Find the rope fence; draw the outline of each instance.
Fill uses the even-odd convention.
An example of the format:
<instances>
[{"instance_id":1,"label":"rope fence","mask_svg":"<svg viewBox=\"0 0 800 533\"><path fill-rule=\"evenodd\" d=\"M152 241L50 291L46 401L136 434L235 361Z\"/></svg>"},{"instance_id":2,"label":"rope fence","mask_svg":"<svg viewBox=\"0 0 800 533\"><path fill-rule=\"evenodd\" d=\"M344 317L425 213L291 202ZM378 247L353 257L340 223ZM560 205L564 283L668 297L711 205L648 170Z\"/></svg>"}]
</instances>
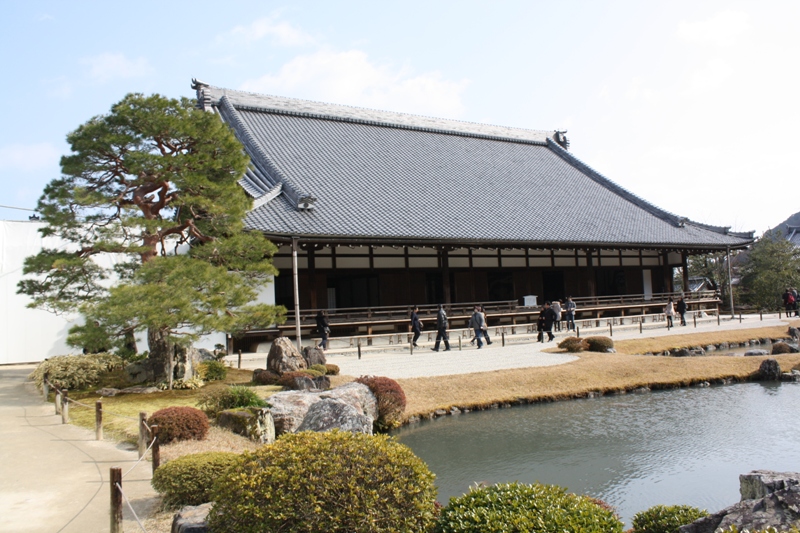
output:
<instances>
[{"instance_id":1,"label":"rope fence","mask_svg":"<svg viewBox=\"0 0 800 533\"><path fill-rule=\"evenodd\" d=\"M86 408L95 410L96 441L103 440L103 413L116 417L136 421L139 429L138 450L138 459L123 475L121 467L112 467L109 474L110 486L110 533L122 533L123 515L123 502L127 506L142 532L148 533L123 490L122 481L129 474L146 458L147 452L151 452L152 471L155 472L160 465L160 448L157 425L151 426L147 424L147 413L141 411L138 418L127 416L104 409L102 405L102 400L97 400L94 407L76 400L69 397L68 389L59 387L51 382L46 373L43 379L42 388L45 401L49 401L50 390L54 391L54 399L55 413L61 415L63 424L69 423L69 408L71 403Z\"/></svg>"}]
</instances>

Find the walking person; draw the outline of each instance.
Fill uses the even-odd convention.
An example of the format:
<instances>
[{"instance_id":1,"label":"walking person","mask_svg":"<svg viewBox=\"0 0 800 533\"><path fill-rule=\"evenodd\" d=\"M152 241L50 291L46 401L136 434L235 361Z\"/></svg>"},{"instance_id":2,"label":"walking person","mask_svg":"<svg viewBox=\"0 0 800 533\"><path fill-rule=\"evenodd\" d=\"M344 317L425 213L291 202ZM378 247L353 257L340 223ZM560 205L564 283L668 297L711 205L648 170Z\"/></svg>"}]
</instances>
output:
<instances>
[{"instance_id":1,"label":"walking person","mask_svg":"<svg viewBox=\"0 0 800 533\"><path fill-rule=\"evenodd\" d=\"M680 321L682 326L686 326L685 315L687 311L687 305L683 297L680 297L677 306L677 311L680 316Z\"/></svg>"},{"instance_id":2,"label":"walking person","mask_svg":"<svg viewBox=\"0 0 800 533\"><path fill-rule=\"evenodd\" d=\"M553 300L551 307L554 312L556 317L554 323L556 331L560 331L561 327L562 309L560 300Z\"/></svg>"},{"instance_id":3,"label":"walking person","mask_svg":"<svg viewBox=\"0 0 800 533\"><path fill-rule=\"evenodd\" d=\"M481 349L483 345L482 341L483 331L485 324L483 315L480 311L480 306L475 306L471 317L469 323L468 327L474 331L475 337L477 344L478 349Z\"/></svg>"},{"instance_id":4,"label":"walking person","mask_svg":"<svg viewBox=\"0 0 800 533\"><path fill-rule=\"evenodd\" d=\"M538 330L537 341L540 342L544 342L544 336L545 326L546 322L544 314L544 309L539 314L537 321L537 332Z\"/></svg>"},{"instance_id":5,"label":"walking person","mask_svg":"<svg viewBox=\"0 0 800 533\"><path fill-rule=\"evenodd\" d=\"M674 327L673 318L675 314L675 310L673 301L673 297L669 297L668 301L665 307L665 314L668 328L670 327Z\"/></svg>"},{"instance_id":6,"label":"walking person","mask_svg":"<svg viewBox=\"0 0 800 533\"><path fill-rule=\"evenodd\" d=\"M553 341L555 337L552 331L553 330L553 326L556 320L556 315L554 310L553 310L549 301L545 302L545 307L543 311L544 319L544 330L548 336L548 342Z\"/></svg>"},{"instance_id":7,"label":"walking person","mask_svg":"<svg viewBox=\"0 0 800 533\"><path fill-rule=\"evenodd\" d=\"M576 309L577 307L571 296L568 296L565 306L567 326L567 330L575 331L575 323L574 321Z\"/></svg>"},{"instance_id":8,"label":"walking person","mask_svg":"<svg viewBox=\"0 0 800 533\"><path fill-rule=\"evenodd\" d=\"M793 308L795 312L795 317L800 317L800 313L798 310L798 305L800 302L797 300L800 300L800 296L796 288L791 288L791 292L795 300Z\"/></svg>"},{"instance_id":9,"label":"walking person","mask_svg":"<svg viewBox=\"0 0 800 533\"><path fill-rule=\"evenodd\" d=\"M327 349L328 341L328 337L330 333L330 329L326 314L323 310L319 310L315 318L318 332L321 336L321 340L319 346L323 351Z\"/></svg>"},{"instance_id":10,"label":"walking person","mask_svg":"<svg viewBox=\"0 0 800 533\"><path fill-rule=\"evenodd\" d=\"M482 331L486 341L487 346L492 344L489 334L488 329L488 321L485 309L482 305L479 306L479 310L482 315L483 319L483 326Z\"/></svg>"},{"instance_id":11,"label":"walking person","mask_svg":"<svg viewBox=\"0 0 800 533\"><path fill-rule=\"evenodd\" d=\"M795 309L796 299L793 293L792 294L792 289L787 287L785 291L782 296L783 301L787 317L791 315L791 311Z\"/></svg>"},{"instance_id":12,"label":"walking person","mask_svg":"<svg viewBox=\"0 0 800 533\"><path fill-rule=\"evenodd\" d=\"M449 339L447 331L448 325L448 320L443 305L440 303L437 315L437 335L435 344L432 350L438 352L439 350L440 342L443 341L445 347L444 351L450 351Z\"/></svg>"},{"instance_id":13,"label":"walking person","mask_svg":"<svg viewBox=\"0 0 800 533\"><path fill-rule=\"evenodd\" d=\"M414 306L410 316L411 324L411 329L414 335L413 334L412 347L418 347L417 342L421 334L423 325L421 321L418 316L418 306Z\"/></svg>"}]
</instances>

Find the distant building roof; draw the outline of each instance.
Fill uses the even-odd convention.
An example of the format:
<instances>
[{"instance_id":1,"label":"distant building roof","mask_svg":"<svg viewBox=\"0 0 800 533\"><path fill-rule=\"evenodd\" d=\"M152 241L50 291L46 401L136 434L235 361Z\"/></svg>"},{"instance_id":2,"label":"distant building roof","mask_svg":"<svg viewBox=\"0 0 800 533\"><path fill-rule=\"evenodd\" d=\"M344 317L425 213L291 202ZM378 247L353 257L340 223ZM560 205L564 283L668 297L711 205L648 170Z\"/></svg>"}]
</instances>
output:
<instances>
[{"instance_id":1,"label":"distant building roof","mask_svg":"<svg viewBox=\"0 0 800 533\"><path fill-rule=\"evenodd\" d=\"M796 246L800 247L800 226L793 226L786 224L786 238Z\"/></svg>"},{"instance_id":2,"label":"distant building roof","mask_svg":"<svg viewBox=\"0 0 800 533\"><path fill-rule=\"evenodd\" d=\"M245 220L247 227L273 235L338 240L367 240L375 242L427 242L541 247L608 246L720 249L745 246L752 241L752 233L733 233L724 228L699 224L664 211L611 182L571 154L563 132L502 127L248 93L213 87L196 81L199 107L219 114L231 126L251 157L252 166L240 184L254 199L254 207Z\"/></svg>"}]
</instances>

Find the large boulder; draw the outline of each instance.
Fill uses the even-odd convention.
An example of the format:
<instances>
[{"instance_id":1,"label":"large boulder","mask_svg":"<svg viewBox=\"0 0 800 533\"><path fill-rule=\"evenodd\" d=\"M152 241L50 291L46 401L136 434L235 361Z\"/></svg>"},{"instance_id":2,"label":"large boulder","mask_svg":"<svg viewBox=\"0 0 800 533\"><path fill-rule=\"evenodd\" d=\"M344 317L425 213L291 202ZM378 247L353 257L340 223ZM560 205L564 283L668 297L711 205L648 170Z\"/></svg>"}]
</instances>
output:
<instances>
[{"instance_id":1,"label":"large boulder","mask_svg":"<svg viewBox=\"0 0 800 533\"><path fill-rule=\"evenodd\" d=\"M797 341L800 340L800 330L798 330L798 328L793 327L789 327L788 330L788 335Z\"/></svg>"},{"instance_id":2,"label":"large boulder","mask_svg":"<svg viewBox=\"0 0 800 533\"><path fill-rule=\"evenodd\" d=\"M750 349L752 350L748 350L743 354L746 356L763 356L770 355L770 351L763 349Z\"/></svg>"},{"instance_id":3,"label":"large boulder","mask_svg":"<svg viewBox=\"0 0 800 533\"><path fill-rule=\"evenodd\" d=\"M785 488L769 493L758 499L747 499L716 513L679 528L679 533L713 533L719 528L725 529L735 526L741 531L746 529L753 530L761 530L771 527L781 530L786 530L800 521L800 486L792 483L787 479L783 484ZM776 479L761 484L748 478L743 484L740 477L740 491L743 496L755 495L780 485ZM789 474L790 477L798 474Z\"/></svg>"},{"instance_id":4,"label":"large boulder","mask_svg":"<svg viewBox=\"0 0 800 533\"><path fill-rule=\"evenodd\" d=\"M273 443L275 440L275 424L271 413L268 408L261 408L252 407L227 410L223 411L218 415L217 424L221 427L260 443L265 444Z\"/></svg>"},{"instance_id":5,"label":"large boulder","mask_svg":"<svg viewBox=\"0 0 800 533\"><path fill-rule=\"evenodd\" d=\"M192 347L185 348L179 347L176 352L173 369L173 375L174 379L181 379L188 380L195 377L198 372L199 364L203 362L217 360L213 353L205 349L200 349Z\"/></svg>"},{"instance_id":6,"label":"large boulder","mask_svg":"<svg viewBox=\"0 0 800 533\"><path fill-rule=\"evenodd\" d=\"M125 371L130 382L135 384L153 382L155 378L155 374L151 366L147 360L138 361L125 366Z\"/></svg>"},{"instance_id":7,"label":"large boulder","mask_svg":"<svg viewBox=\"0 0 800 533\"><path fill-rule=\"evenodd\" d=\"M781 379L781 367L776 359L771 358L763 360L757 373L759 379L767 381L777 381Z\"/></svg>"},{"instance_id":8,"label":"large boulder","mask_svg":"<svg viewBox=\"0 0 800 533\"><path fill-rule=\"evenodd\" d=\"M746 474L739 475L741 500L758 499L762 498L774 492L786 489L792 486L800 485L800 473L790 472L785 473L768 470L756 470Z\"/></svg>"},{"instance_id":9,"label":"large boulder","mask_svg":"<svg viewBox=\"0 0 800 533\"><path fill-rule=\"evenodd\" d=\"M270 408L275 424L276 435L297 431L312 405L322 400L333 399L353 407L357 413L367 416L374 421L378 415L376 399L367 386L359 383L351 382L337 388L321 392L287 391L274 394L269 398Z\"/></svg>"},{"instance_id":10,"label":"large boulder","mask_svg":"<svg viewBox=\"0 0 800 533\"><path fill-rule=\"evenodd\" d=\"M171 528L171 533L208 533L207 518L209 513L213 505L213 501L197 506L185 506L177 513L174 516Z\"/></svg>"},{"instance_id":11,"label":"large boulder","mask_svg":"<svg viewBox=\"0 0 800 533\"><path fill-rule=\"evenodd\" d=\"M325 365L327 361L323 350L317 347L304 347L303 352L303 356L307 363L308 367L310 367L316 364L320 364Z\"/></svg>"},{"instance_id":12,"label":"large boulder","mask_svg":"<svg viewBox=\"0 0 800 533\"><path fill-rule=\"evenodd\" d=\"M296 431L315 431L320 432L335 429L357 433L372 434L373 418L361 413L354 407L336 399L323 399L310 406L302 422Z\"/></svg>"},{"instance_id":13,"label":"large boulder","mask_svg":"<svg viewBox=\"0 0 800 533\"><path fill-rule=\"evenodd\" d=\"M296 371L308 368L306 361L288 337L278 337L273 342L267 358L267 368L279 374L287 372Z\"/></svg>"}]
</instances>

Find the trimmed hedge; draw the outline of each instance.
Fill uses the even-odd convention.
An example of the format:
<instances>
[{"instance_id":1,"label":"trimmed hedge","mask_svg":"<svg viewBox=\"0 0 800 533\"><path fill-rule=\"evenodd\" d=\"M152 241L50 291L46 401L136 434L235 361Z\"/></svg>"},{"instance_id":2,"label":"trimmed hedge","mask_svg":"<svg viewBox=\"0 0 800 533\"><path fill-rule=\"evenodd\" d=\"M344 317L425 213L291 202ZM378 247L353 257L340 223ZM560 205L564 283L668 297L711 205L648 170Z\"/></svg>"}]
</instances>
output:
<instances>
[{"instance_id":1,"label":"trimmed hedge","mask_svg":"<svg viewBox=\"0 0 800 533\"><path fill-rule=\"evenodd\" d=\"M56 356L40 363L29 376L40 389L43 382L44 374L48 373L48 380L56 386L74 391L83 389L98 384L102 376L108 372L123 367L123 360L118 356L108 353Z\"/></svg>"},{"instance_id":2,"label":"trimmed hedge","mask_svg":"<svg viewBox=\"0 0 800 533\"><path fill-rule=\"evenodd\" d=\"M316 364L309 367L309 370L315 371L320 373L320 375L326 375L327 373L327 366L324 364Z\"/></svg>"},{"instance_id":3,"label":"trimmed hedge","mask_svg":"<svg viewBox=\"0 0 800 533\"><path fill-rule=\"evenodd\" d=\"M167 506L176 507L187 505L198 505L211 501L210 494L214 483L218 478L239 461L240 455L232 452L206 452L195 454L185 455L162 465L153 474L151 484L157 491L163 495L163 501Z\"/></svg>"},{"instance_id":4,"label":"trimmed hedge","mask_svg":"<svg viewBox=\"0 0 800 533\"><path fill-rule=\"evenodd\" d=\"M215 484L212 496L215 504L209 516L209 530L218 533L259 533L267 531L352 533L415 533L429 531L435 520L435 494L434 477L423 461L406 446L387 436L372 436L335 430L330 432L305 432L283 435L274 444L243 455L242 460Z\"/></svg>"},{"instance_id":5,"label":"trimmed hedge","mask_svg":"<svg viewBox=\"0 0 800 533\"><path fill-rule=\"evenodd\" d=\"M585 339L581 339L577 337L567 337L558 344L558 347L567 351L567 352L574 353L580 352L588 349L588 344Z\"/></svg>"},{"instance_id":6,"label":"trimmed hedge","mask_svg":"<svg viewBox=\"0 0 800 533\"><path fill-rule=\"evenodd\" d=\"M459 498L451 498L449 503L442 511L435 529L434 533L521 533L525 532L548 533L623 533L623 524L612 511L594 503L591 498L568 493L562 488L555 485L508 483L474 489Z\"/></svg>"},{"instance_id":7,"label":"trimmed hedge","mask_svg":"<svg viewBox=\"0 0 800 533\"><path fill-rule=\"evenodd\" d=\"M354 381L368 386L376 398L378 407L378 417L375 423L375 429L382 430L398 427L402 422L406 406L406 397L400 385L394 380L387 377L361 376Z\"/></svg>"},{"instance_id":8,"label":"trimmed hedge","mask_svg":"<svg viewBox=\"0 0 800 533\"><path fill-rule=\"evenodd\" d=\"M612 349L614 346L613 340L611 338L602 336L594 336L592 337L587 337L584 339L587 344L587 351L598 352L605 352L610 349Z\"/></svg>"},{"instance_id":9,"label":"trimmed hedge","mask_svg":"<svg viewBox=\"0 0 800 533\"><path fill-rule=\"evenodd\" d=\"M174 441L187 440L204 440L209 430L208 418L204 412L196 408L185 406L174 406L155 411L147 421L148 426L159 425L158 439L161 445Z\"/></svg>"},{"instance_id":10,"label":"trimmed hedge","mask_svg":"<svg viewBox=\"0 0 800 533\"><path fill-rule=\"evenodd\" d=\"M695 507L684 505L676 505L670 506L660 505L656 505L644 511L635 514L632 520L632 533L677 533L680 527L691 523L708 515L707 511Z\"/></svg>"},{"instance_id":11,"label":"trimmed hedge","mask_svg":"<svg viewBox=\"0 0 800 533\"><path fill-rule=\"evenodd\" d=\"M209 416L215 418L221 411L238 408L249 407L266 407L269 405L266 400L260 397L256 391L249 387L239 385L233 386L223 387L208 391L202 394L197 405Z\"/></svg>"}]
</instances>

